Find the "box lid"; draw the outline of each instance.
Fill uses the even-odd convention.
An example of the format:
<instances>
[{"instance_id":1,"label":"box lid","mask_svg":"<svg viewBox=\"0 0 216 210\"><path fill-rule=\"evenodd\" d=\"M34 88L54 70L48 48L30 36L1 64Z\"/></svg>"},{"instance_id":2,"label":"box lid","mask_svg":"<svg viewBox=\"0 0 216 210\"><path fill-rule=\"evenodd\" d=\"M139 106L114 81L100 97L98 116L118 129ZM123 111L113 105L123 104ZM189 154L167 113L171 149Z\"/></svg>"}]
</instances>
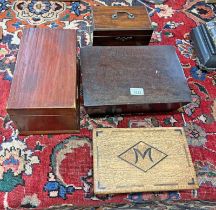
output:
<instances>
[{"instance_id":1,"label":"box lid","mask_svg":"<svg viewBox=\"0 0 216 210\"><path fill-rule=\"evenodd\" d=\"M143 6L136 7L138 6L131 7L121 6L97 6L93 8L94 26L94 34L95 36L100 35L120 35L120 33L123 33L128 35L132 33L136 33L138 35L146 34L146 30L147 32L148 30L150 35L152 31L151 24L146 8Z\"/></svg>"},{"instance_id":2,"label":"box lid","mask_svg":"<svg viewBox=\"0 0 216 210\"><path fill-rule=\"evenodd\" d=\"M76 30L42 29L31 28L24 30L23 36L21 41L16 63L14 77L12 82L10 94L9 96L7 109L9 114L29 114L42 115L46 114L50 115L55 114L71 114L77 107L77 78L76 55Z\"/></svg>"},{"instance_id":3,"label":"box lid","mask_svg":"<svg viewBox=\"0 0 216 210\"><path fill-rule=\"evenodd\" d=\"M120 46L116 47L102 46L94 46L81 49L81 64L83 87L84 105L90 107L97 107L108 105L121 105L140 104L187 103L191 101L191 96L183 70L179 61L174 47L170 46Z\"/></svg>"}]
</instances>

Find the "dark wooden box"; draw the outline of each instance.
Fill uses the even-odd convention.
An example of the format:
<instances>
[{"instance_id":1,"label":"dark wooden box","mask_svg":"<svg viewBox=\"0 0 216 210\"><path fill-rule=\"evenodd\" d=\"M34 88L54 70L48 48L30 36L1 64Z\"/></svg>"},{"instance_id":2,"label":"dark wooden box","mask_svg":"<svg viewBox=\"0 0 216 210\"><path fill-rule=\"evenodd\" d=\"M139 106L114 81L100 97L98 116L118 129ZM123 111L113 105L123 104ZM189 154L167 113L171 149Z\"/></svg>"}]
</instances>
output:
<instances>
[{"instance_id":1,"label":"dark wooden box","mask_svg":"<svg viewBox=\"0 0 216 210\"><path fill-rule=\"evenodd\" d=\"M175 110L191 101L191 96L183 70L179 61L174 47L170 46L125 46L113 47L105 46L103 47L98 46L94 47L89 47L81 49L81 67L83 86L84 106L89 114L129 113L135 112L158 111L166 111Z\"/></svg>"},{"instance_id":2,"label":"dark wooden box","mask_svg":"<svg viewBox=\"0 0 216 210\"><path fill-rule=\"evenodd\" d=\"M118 46L122 45L126 46L133 45L148 45L150 41L153 30L151 24L146 8L143 6L136 7L116 6L97 6L93 8L94 29L93 34L93 46Z\"/></svg>"},{"instance_id":3,"label":"dark wooden box","mask_svg":"<svg viewBox=\"0 0 216 210\"><path fill-rule=\"evenodd\" d=\"M196 54L198 63L200 68L201 68L208 71L212 71L216 70L216 25L215 21L211 21L205 24L202 24L192 29L191 33L190 34L192 44L194 48L195 54Z\"/></svg>"},{"instance_id":4,"label":"dark wooden box","mask_svg":"<svg viewBox=\"0 0 216 210\"><path fill-rule=\"evenodd\" d=\"M61 133L79 132L79 76L76 52L76 30L42 29L35 29L31 28L24 31L19 50L16 63L14 76L8 101L7 111L17 126L21 134L25 135L34 134Z\"/></svg>"}]
</instances>

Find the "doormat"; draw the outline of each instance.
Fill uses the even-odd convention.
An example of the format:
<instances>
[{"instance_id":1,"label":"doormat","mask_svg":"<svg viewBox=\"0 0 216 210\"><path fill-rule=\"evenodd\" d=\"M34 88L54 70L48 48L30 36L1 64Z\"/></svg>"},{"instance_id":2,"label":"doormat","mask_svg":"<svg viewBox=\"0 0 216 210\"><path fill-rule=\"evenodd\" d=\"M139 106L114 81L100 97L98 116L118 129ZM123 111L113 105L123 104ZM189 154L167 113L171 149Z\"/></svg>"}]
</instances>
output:
<instances>
[{"instance_id":1,"label":"doormat","mask_svg":"<svg viewBox=\"0 0 216 210\"><path fill-rule=\"evenodd\" d=\"M148 129L144 128L131 128L95 129L93 133L94 174L94 192L97 194L120 193L134 192L169 191L191 189L197 189L198 187L197 181L194 168L187 143L184 131L182 128L175 127L173 128L152 128Z\"/></svg>"}]
</instances>

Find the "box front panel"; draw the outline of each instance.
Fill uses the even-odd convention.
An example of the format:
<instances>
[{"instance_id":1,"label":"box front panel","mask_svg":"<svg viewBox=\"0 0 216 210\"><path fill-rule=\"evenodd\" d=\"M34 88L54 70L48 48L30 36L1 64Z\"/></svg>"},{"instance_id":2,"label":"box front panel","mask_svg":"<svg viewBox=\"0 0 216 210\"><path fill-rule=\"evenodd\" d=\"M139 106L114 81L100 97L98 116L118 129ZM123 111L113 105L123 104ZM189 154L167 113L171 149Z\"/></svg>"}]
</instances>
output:
<instances>
[{"instance_id":1,"label":"box front panel","mask_svg":"<svg viewBox=\"0 0 216 210\"><path fill-rule=\"evenodd\" d=\"M106 106L108 105L100 106L94 106L96 107L85 105L85 108L88 114L92 116L102 115L111 114L131 113L135 113L152 112L167 112L171 111L176 110L182 106L188 104L186 103L175 103L159 104L161 103L155 104L137 104L133 103L135 104L121 105L112 105Z\"/></svg>"},{"instance_id":2,"label":"box front panel","mask_svg":"<svg viewBox=\"0 0 216 210\"><path fill-rule=\"evenodd\" d=\"M67 115L63 116L59 115L53 116L33 116L23 115L10 116L17 126L20 133L21 134L25 135L36 134L59 133L67 133L78 132L79 130L79 116L73 115Z\"/></svg>"},{"instance_id":3,"label":"box front panel","mask_svg":"<svg viewBox=\"0 0 216 210\"><path fill-rule=\"evenodd\" d=\"M150 35L143 36L129 35L121 35L119 36L94 36L93 39L93 45L96 46L125 46L142 45L148 45L150 41L151 37Z\"/></svg>"}]
</instances>

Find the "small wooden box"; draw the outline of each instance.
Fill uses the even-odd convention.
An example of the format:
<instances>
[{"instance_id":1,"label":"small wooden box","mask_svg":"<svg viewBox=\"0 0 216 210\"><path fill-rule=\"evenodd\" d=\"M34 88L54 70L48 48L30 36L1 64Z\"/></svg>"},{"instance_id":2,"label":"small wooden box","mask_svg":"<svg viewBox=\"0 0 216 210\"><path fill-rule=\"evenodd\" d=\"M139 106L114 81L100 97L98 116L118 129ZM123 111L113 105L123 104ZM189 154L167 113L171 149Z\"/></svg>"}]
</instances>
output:
<instances>
[{"instance_id":1,"label":"small wooden box","mask_svg":"<svg viewBox=\"0 0 216 210\"><path fill-rule=\"evenodd\" d=\"M42 29L35 29L31 28L24 31L19 50L16 63L14 76L8 101L7 111L17 126L21 134L25 135L34 134L61 133L69 133L79 131L79 75L76 51L76 30Z\"/></svg>"},{"instance_id":2,"label":"small wooden box","mask_svg":"<svg viewBox=\"0 0 216 210\"><path fill-rule=\"evenodd\" d=\"M93 156L94 178L94 192L97 194L128 193L133 192L170 191L192 189L197 189L198 185L194 167L191 158L184 131L182 128L176 127L170 128L134 128L130 129L126 128L109 128L95 129L93 132Z\"/></svg>"},{"instance_id":3,"label":"small wooden box","mask_svg":"<svg viewBox=\"0 0 216 210\"><path fill-rule=\"evenodd\" d=\"M98 46L102 46L135 45L148 45L150 41L153 30L151 24L146 8L143 6L136 7L114 6L97 6L93 8L94 27L93 36L93 45Z\"/></svg>"},{"instance_id":4,"label":"small wooden box","mask_svg":"<svg viewBox=\"0 0 216 210\"><path fill-rule=\"evenodd\" d=\"M158 111L166 111L175 110L191 101L191 96L183 70L179 61L174 47L170 46L111 46L96 46L81 49L81 66L83 86L84 106L89 114L101 114L135 112Z\"/></svg>"}]
</instances>

